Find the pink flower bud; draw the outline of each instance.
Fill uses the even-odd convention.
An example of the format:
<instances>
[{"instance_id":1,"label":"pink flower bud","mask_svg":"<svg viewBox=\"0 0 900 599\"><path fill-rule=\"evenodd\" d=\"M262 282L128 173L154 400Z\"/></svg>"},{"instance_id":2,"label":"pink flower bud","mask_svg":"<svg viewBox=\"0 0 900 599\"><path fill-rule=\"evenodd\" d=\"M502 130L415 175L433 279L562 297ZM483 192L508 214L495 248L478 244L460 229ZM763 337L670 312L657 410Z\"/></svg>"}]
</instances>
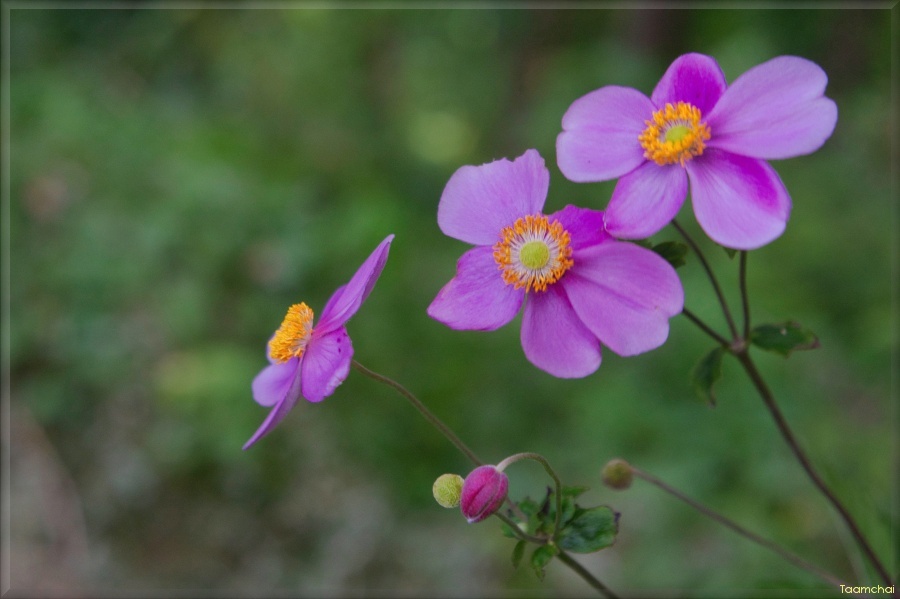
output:
<instances>
[{"instance_id":1,"label":"pink flower bud","mask_svg":"<svg viewBox=\"0 0 900 599\"><path fill-rule=\"evenodd\" d=\"M508 486L508 477L493 465L484 465L473 470L466 478L463 484L460 504L462 513L469 523L480 522L496 512L507 496Z\"/></svg>"}]
</instances>

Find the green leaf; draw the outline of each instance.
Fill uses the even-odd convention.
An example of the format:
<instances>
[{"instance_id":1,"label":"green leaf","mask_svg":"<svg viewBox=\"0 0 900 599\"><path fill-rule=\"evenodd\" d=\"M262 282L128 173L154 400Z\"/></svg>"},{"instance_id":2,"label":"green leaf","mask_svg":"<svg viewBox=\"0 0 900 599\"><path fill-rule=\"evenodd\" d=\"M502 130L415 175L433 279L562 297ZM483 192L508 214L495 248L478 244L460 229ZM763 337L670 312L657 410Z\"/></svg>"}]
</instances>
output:
<instances>
[{"instance_id":1,"label":"green leaf","mask_svg":"<svg viewBox=\"0 0 900 599\"><path fill-rule=\"evenodd\" d=\"M787 322L780 324L766 324L755 327L751 332L750 339L751 343L764 350L780 354L786 357L793 351L814 349L819 347L819 341L816 335L810 330L795 322Z\"/></svg>"},{"instance_id":2,"label":"green leaf","mask_svg":"<svg viewBox=\"0 0 900 599\"><path fill-rule=\"evenodd\" d=\"M613 544L618 530L618 513L607 506L598 506L592 508L584 509L580 508L576 511L576 515L562 531L558 543L560 548L577 553L588 553L598 551Z\"/></svg>"},{"instance_id":3,"label":"green leaf","mask_svg":"<svg viewBox=\"0 0 900 599\"><path fill-rule=\"evenodd\" d=\"M515 546L511 558L514 569L518 569L522 559L527 542L521 539Z\"/></svg>"},{"instance_id":4,"label":"green leaf","mask_svg":"<svg viewBox=\"0 0 900 599\"><path fill-rule=\"evenodd\" d=\"M532 554L531 561L531 565L535 573L539 580L543 580L545 573L545 567L558 554L558 548L553 545L540 545Z\"/></svg>"},{"instance_id":5,"label":"green leaf","mask_svg":"<svg viewBox=\"0 0 900 599\"><path fill-rule=\"evenodd\" d=\"M582 494L590 489L590 487L584 486L563 486L562 489L562 493L561 493L563 497L570 497L574 498Z\"/></svg>"},{"instance_id":6,"label":"green leaf","mask_svg":"<svg viewBox=\"0 0 900 599\"><path fill-rule=\"evenodd\" d=\"M688 246L684 243L672 241L667 241L653 246L652 250L663 258L675 268L678 268L686 263L686 256L688 252Z\"/></svg>"},{"instance_id":7,"label":"green leaf","mask_svg":"<svg viewBox=\"0 0 900 599\"><path fill-rule=\"evenodd\" d=\"M725 351L723 347L717 346L697 363L693 369L691 374L693 387L699 398L713 407L716 402L713 386L722 376L721 364Z\"/></svg>"},{"instance_id":8,"label":"green leaf","mask_svg":"<svg viewBox=\"0 0 900 599\"><path fill-rule=\"evenodd\" d=\"M577 505L573 497L563 493L561 499L561 503L560 526L563 527L574 517L577 509ZM555 502L554 504L554 508L548 516L548 521L549 519L551 528L555 519Z\"/></svg>"}]
</instances>

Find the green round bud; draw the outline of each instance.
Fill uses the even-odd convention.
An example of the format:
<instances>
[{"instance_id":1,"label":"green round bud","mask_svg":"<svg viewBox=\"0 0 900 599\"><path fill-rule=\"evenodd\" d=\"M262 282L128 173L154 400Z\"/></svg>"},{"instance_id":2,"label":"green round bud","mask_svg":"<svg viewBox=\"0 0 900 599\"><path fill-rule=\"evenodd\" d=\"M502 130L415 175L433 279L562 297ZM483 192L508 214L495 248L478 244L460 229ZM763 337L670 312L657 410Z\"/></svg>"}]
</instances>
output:
<instances>
[{"instance_id":1,"label":"green round bud","mask_svg":"<svg viewBox=\"0 0 900 599\"><path fill-rule=\"evenodd\" d=\"M631 466L625 460L619 459L612 459L604 467L602 471L602 479L604 484L611 488L619 490L623 490L630 487L633 479L633 471Z\"/></svg>"},{"instance_id":2,"label":"green round bud","mask_svg":"<svg viewBox=\"0 0 900 599\"><path fill-rule=\"evenodd\" d=\"M458 506L460 502L461 492L464 480L459 474L443 474L436 479L433 485L433 495L438 504L445 508L454 508Z\"/></svg>"}]
</instances>

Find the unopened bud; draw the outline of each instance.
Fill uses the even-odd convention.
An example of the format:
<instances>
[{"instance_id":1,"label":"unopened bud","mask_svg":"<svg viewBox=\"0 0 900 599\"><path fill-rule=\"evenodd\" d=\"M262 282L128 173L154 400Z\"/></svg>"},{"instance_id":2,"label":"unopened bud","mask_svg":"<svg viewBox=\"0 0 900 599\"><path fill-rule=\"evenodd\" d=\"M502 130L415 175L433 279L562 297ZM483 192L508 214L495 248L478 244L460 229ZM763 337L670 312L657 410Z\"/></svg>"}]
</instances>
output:
<instances>
[{"instance_id":1,"label":"unopened bud","mask_svg":"<svg viewBox=\"0 0 900 599\"><path fill-rule=\"evenodd\" d=\"M454 508L459 505L461 493L464 481L460 475L456 474L443 474L436 479L433 485L433 495L438 504L445 508Z\"/></svg>"},{"instance_id":2,"label":"unopened bud","mask_svg":"<svg viewBox=\"0 0 900 599\"><path fill-rule=\"evenodd\" d=\"M466 478L462 486L461 503L461 509L462 513L469 523L480 522L496 512L507 496L508 488L508 476L493 465L484 465L473 470Z\"/></svg>"},{"instance_id":3,"label":"unopened bud","mask_svg":"<svg viewBox=\"0 0 900 599\"><path fill-rule=\"evenodd\" d=\"M625 460L619 459L612 459L604 467L602 471L602 479L605 485L618 490L623 490L630 487L633 479L633 471L631 466Z\"/></svg>"}]
</instances>

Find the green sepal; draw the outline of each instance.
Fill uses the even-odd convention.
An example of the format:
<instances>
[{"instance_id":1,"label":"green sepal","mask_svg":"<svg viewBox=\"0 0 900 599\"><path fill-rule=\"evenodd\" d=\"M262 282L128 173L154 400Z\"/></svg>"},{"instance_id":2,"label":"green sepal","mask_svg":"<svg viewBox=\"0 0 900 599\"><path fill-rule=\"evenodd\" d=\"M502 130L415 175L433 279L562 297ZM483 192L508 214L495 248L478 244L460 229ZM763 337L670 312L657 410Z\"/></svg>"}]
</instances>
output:
<instances>
[{"instance_id":1,"label":"green sepal","mask_svg":"<svg viewBox=\"0 0 900 599\"><path fill-rule=\"evenodd\" d=\"M677 268L686 264L686 258L689 249L687 245L683 243L674 241L667 241L654 245L651 249L667 261L673 268Z\"/></svg>"},{"instance_id":2,"label":"green sepal","mask_svg":"<svg viewBox=\"0 0 900 599\"><path fill-rule=\"evenodd\" d=\"M578 553L590 553L606 548L614 543L618 529L618 522L619 514L607 506L598 506L591 508L577 508L574 515L563 528L558 540L558 545L562 549Z\"/></svg>"},{"instance_id":3,"label":"green sepal","mask_svg":"<svg viewBox=\"0 0 900 599\"><path fill-rule=\"evenodd\" d=\"M733 259L736 254L737 254L738 250L722 246L724 250L730 259Z\"/></svg>"},{"instance_id":4,"label":"green sepal","mask_svg":"<svg viewBox=\"0 0 900 599\"><path fill-rule=\"evenodd\" d=\"M532 554L531 559L531 565L535 573L539 580L543 580L545 573L546 565L550 563L554 557L558 554L559 549L554 545L547 544L537 547Z\"/></svg>"},{"instance_id":5,"label":"green sepal","mask_svg":"<svg viewBox=\"0 0 900 599\"><path fill-rule=\"evenodd\" d=\"M716 398L713 389L714 384L722 377L722 359L725 353L725 349L721 346L717 346L697 363L693 369L691 374L693 387L700 400L712 406L716 405Z\"/></svg>"},{"instance_id":6,"label":"green sepal","mask_svg":"<svg viewBox=\"0 0 900 599\"><path fill-rule=\"evenodd\" d=\"M513 550L511 558L513 567L514 569L518 569L519 566L524 555L525 548L528 543L524 540L518 541Z\"/></svg>"},{"instance_id":7,"label":"green sepal","mask_svg":"<svg viewBox=\"0 0 900 599\"><path fill-rule=\"evenodd\" d=\"M761 349L782 355L787 357L794 351L816 349L819 345L818 337L810 330L795 322L787 322L779 324L766 324L755 327L750 333L750 342Z\"/></svg>"}]
</instances>

